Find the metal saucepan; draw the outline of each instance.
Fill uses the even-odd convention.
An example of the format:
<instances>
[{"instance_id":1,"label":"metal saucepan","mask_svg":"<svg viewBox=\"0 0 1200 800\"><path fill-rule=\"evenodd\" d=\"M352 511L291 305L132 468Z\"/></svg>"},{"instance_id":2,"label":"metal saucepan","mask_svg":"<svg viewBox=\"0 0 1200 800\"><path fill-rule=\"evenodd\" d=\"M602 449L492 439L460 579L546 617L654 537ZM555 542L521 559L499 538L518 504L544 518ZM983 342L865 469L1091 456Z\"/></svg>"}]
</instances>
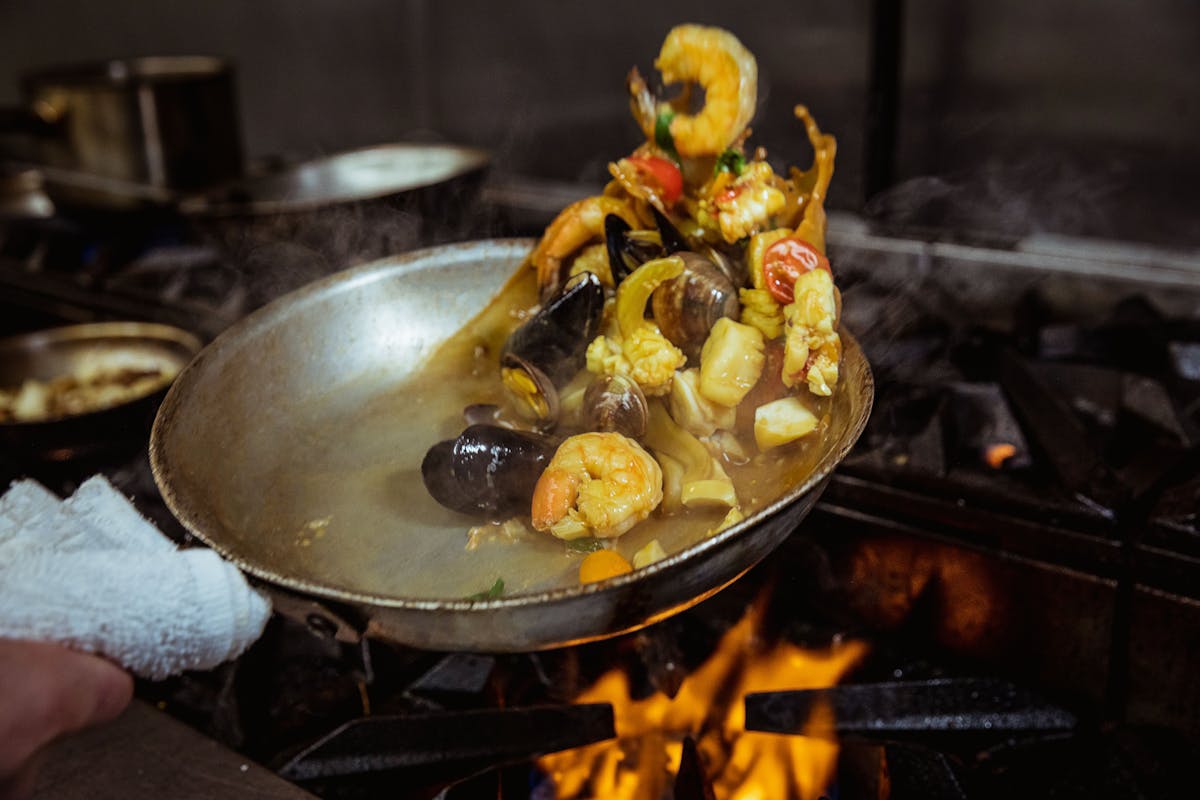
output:
<instances>
[{"instance_id":1,"label":"metal saucepan","mask_svg":"<svg viewBox=\"0 0 1200 800\"><path fill-rule=\"evenodd\" d=\"M655 533L671 555L647 568L597 584L576 584L577 559L567 556L560 541L534 534L510 543L498 532L473 551L467 548L470 519L444 509L427 496L419 471L427 447L462 428L460 409L441 399L451 381L423 387L415 375L440 346L487 304L530 251L532 240L494 240L439 247L388 259L335 275L272 303L229 329L182 372L160 409L152 434L150 453L155 478L170 510L190 531L276 591L282 589L365 615L367 633L427 649L525 651L581 642L638 628L691 606L735 580L787 537L814 504L833 469L856 441L869 415L874 389L868 364L854 339L846 334L842 375L828 434L811 450L811 460L780 495L731 528L710 536L663 517ZM507 591L496 599L464 600L474 590L486 591L499 576Z\"/></svg>"},{"instance_id":2,"label":"metal saucepan","mask_svg":"<svg viewBox=\"0 0 1200 800\"><path fill-rule=\"evenodd\" d=\"M343 152L285 167L270 173L239 179L182 200L179 209L202 237L215 244L231 263L245 270L251 292L259 303L337 271L446 238L462 239L465 233L454 229L459 220L478 220L478 195L490 157L484 150L449 144L392 143Z\"/></svg>"},{"instance_id":3,"label":"metal saucepan","mask_svg":"<svg viewBox=\"0 0 1200 800\"><path fill-rule=\"evenodd\" d=\"M260 216L273 216L303 212L360 201L381 199L440 185L467 175L478 175L489 162L489 154L479 149L447 144L394 143L357 149L304 162L263 175L241 179L182 201L180 208L185 214L209 218Z\"/></svg>"},{"instance_id":4,"label":"metal saucepan","mask_svg":"<svg viewBox=\"0 0 1200 800\"><path fill-rule=\"evenodd\" d=\"M23 107L0 113L0 130L22 129L33 134L34 146L26 158L42 170L54 199L90 206L118 208L173 202L179 192L205 188L242 174L242 149L233 72L228 62L208 56L171 56L124 59L47 68L24 75L22 82Z\"/></svg>"},{"instance_id":5,"label":"metal saucepan","mask_svg":"<svg viewBox=\"0 0 1200 800\"><path fill-rule=\"evenodd\" d=\"M55 379L87 371L128 367L161 369L166 374L176 374L201 350L202 342L188 332L170 326L139 322L101 322L61 327L0 339L0 386L7 390L18 389L27 379L48 383ZM40 420L0 422L0 446L4 458L25 467L39 468L54 464L101 456L115 449L144 447L158 402L165 396L170 379L166 379L145 393L119 403L76 414Z\"/></svg>"}]
</instances>

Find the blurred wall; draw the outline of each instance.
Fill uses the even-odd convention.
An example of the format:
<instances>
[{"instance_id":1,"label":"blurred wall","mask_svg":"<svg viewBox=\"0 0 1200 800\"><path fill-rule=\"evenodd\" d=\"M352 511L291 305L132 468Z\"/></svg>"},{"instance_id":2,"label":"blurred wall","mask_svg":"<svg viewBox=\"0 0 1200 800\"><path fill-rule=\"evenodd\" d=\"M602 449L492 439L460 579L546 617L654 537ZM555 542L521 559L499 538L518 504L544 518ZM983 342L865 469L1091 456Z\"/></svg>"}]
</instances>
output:
<instances>
[{"instance_id":1,"label":"blurred wall","mask_svg":"<svg viewBox=\"0 0 1200 800\"><path fill-rule=\"evenodd\" d=\"M863 209L863 158L871 8L869 0L775 0L736 8L728 2L634 2L614 0L600 6L534 0L435 2L431 0L208 0L205 4L141 0L0 2L0 103L16 102L18 73L48 63L156 53L210 53L229 57L238 65L244 137L249 155L299 157L403 138L441 138L490 147L501 171L565 180L601 181L605 161L634 145L638 135L627 111L622 79L633 64L648 72L666 29L683 20L723 25L735 31L760 60L760 110L753 127L776 161L806 162L810 156L790 107L803 101L839 139L838 170L830 202L843 209ZM896 177L905 184L866 204L872 214L901 223L950 223L1022 233L1040 230L1197 245L1200 114L1198 103L1200 5L1192 0L1030 0L1001 4L972 0L911 0L907 3Z\"/></svg>"}]
</instances>

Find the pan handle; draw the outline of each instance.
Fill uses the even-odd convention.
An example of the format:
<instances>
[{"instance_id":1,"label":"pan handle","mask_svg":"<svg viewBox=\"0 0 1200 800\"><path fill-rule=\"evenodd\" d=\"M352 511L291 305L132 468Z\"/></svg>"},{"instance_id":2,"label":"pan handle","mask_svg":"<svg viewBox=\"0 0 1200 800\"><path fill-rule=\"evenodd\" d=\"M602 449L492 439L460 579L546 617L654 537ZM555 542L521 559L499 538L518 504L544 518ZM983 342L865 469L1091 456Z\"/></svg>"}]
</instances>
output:
<instances>
[{"instance_id":1,"label":"pan handle","mask_svg":"<svg viewBox=\"0 0 1200 800\"><path fill-rule=\"evenodd\" d=\"M317 601L311 597L292 592L267 583L256 582L256 587L270 597L275 612L306 627L316 636L348 644L361 644L368 622L351 608Z\"/></svg>"}]
</instances>

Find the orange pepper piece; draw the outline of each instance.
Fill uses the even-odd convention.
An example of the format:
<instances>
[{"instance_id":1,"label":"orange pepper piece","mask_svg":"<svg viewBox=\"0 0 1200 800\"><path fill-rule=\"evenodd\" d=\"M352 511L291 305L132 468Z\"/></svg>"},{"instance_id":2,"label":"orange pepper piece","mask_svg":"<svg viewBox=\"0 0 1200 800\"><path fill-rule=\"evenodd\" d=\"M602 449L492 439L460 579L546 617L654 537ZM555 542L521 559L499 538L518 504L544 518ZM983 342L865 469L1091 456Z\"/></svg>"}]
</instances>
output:
<instances>
[{"instance_id":1,"label":"orange pepper piece","mask_svg":"<svg viewBox=\"0 0 1200 800\"><path fill-rule=\"evenodd\" d=\"M591 553L583 559L580 565L579 580L580 584L594 583L631 572L633 568L629 561L614 550L602 549Z\"/></svg>"}]
</instances>

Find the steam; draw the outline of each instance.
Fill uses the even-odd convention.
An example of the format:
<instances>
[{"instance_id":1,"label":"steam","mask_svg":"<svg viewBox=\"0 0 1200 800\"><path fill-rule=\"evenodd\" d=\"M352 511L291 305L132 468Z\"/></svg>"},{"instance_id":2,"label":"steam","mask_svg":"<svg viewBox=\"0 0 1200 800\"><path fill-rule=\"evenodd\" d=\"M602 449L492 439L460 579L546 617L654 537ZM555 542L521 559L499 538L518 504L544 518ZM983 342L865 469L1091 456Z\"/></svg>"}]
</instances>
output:
<instances>
[{"instance_id":1,"label":"steam","mask_svg":"<svg viewBox=\"0 0 1200 800\"><path fill-rule=\"evenodd\" d=\"M1118 202L1129 181L1124 164L1112 160L1104 170L1087 167L1070 155L1046 151L1022 156L1014 160L993 155L972 170L940 176L915 177L871 198L864 209L869 217L885 224L909 228L932 228L994 239L1016 239L1038 233L1050 232L1067 235L1111 237L1121 209Z\"/></svg>"},{"instance_id":2,"label":"steam","mask_svg":"<svg viewBox=\"0 0 1200 800\"><path fill-rule=\"evenodd\" d=\"M317 280L352 267L427 246L479 236L490 224L480 212L476 187L454 183L393 198L332 205L304 212L228 218L208 224L208 233L228 264L239 273L251 309Z\"/></svg>"}]
</instances>

